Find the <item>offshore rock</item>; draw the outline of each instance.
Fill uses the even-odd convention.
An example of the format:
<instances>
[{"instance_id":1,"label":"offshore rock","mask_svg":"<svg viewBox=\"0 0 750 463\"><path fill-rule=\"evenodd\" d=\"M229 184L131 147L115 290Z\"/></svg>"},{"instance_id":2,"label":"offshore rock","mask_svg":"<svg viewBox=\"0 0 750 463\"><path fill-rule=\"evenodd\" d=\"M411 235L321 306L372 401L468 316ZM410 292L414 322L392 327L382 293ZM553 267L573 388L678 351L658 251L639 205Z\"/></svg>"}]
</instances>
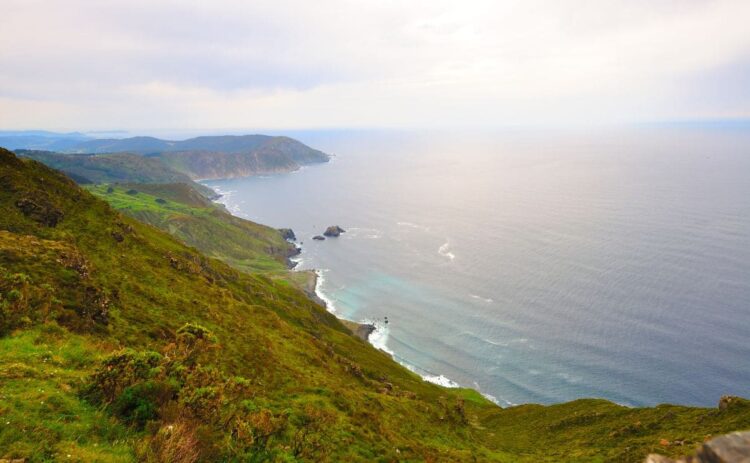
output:
<instances>
[{"instance_id":1,"label":"offshore rock","mask_svg":"<svg viewBox=\"0 0 750 463\"><path fill-rule=\"evenodd\" d=\"M316 235L315 237L314 235L312 239L315 240L321 241L325 240L325 237L320 235Z\"/></svg>"},{"instance_id":2,"label":"offshore rock","mask_svg":"<svg viewBox=\"0 0 750 463\"><path fill-rule=\"evenodd\" d=\"M330 226L325 230L324 235L324 236L329 237L338 237L340 234L345 232L346 231L337 225L333 225L335 226Z\"/></svg>"}]
</instances>

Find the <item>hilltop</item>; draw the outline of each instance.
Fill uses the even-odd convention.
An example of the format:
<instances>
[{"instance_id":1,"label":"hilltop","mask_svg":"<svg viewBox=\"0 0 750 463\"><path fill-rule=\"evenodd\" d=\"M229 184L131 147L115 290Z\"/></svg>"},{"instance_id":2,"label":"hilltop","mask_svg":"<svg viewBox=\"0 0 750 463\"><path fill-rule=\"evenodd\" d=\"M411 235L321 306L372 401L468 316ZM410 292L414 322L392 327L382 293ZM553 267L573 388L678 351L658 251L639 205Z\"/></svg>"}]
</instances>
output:
<instances>
[{"instance_id":1,"label":"hilltop","mask_svg":"<svg viewBox=\"0 0 750 463\"><path fill-rule=\"evenodd\" d=\"M339 321L284 278L262 271L244 272L227 264L229 254L213 258L184 243L189 239L136 220L138 200L165 208L157 213L181 213L183 207L202 209L202 200L182 189L155 185L143 188L124 205L133 208L132 216L117 211L99 197L110 197L113 205L126 187L113 186L112 194L93 186L96 196L47 166L0 149L0 423L0 458L24 458L31 461L467 461L535 462L546 461L642 461L648 453L685 455L710 436L750 427L750 402L737 398L724 400L718 409L665 405L647 408L627 408L603 400L587 399L552 406L524 405L502 409L470 389L446 389L427 382L353 335Z\"/></svg>"},{"instance_id":2,"label":"hilltop","mask_svg":"<svg viewBox=\"0 0 750 463\"><path fill-rule=\"evenodd\" d=\"M121 139L100 139L84 141L67 149L70 153L92 153L97 154L123 152L138 153L158 159L166 165L195 179L223 178L240 177L261 174L287 172L299 169L303 165L328 161L327 155L286 136L245 135L243 136L203 136L180 141L172 141L149 137L136 137Z\"/></svg>"},{"instance_id":3,"label":"hilltop","mask_svg":"<svg viewBox=\"0 0 750 463\"><path fill-rule=\"evenodd\" d=\"M242 177L262 174L291 172L305 165L329 161L328 155L289 137L258 135L230 136L203 136L180 141L172 141L149 137L135 137L119 139L83 139L71 136L58 139L47 136L0 136L0 142L6 141L20 154L34 158L70 174L95 182L132 181L142 183L184 183L188 180ZM41 147L59 147L59 152L37 150Z\"/></svg>"}]
</instances>

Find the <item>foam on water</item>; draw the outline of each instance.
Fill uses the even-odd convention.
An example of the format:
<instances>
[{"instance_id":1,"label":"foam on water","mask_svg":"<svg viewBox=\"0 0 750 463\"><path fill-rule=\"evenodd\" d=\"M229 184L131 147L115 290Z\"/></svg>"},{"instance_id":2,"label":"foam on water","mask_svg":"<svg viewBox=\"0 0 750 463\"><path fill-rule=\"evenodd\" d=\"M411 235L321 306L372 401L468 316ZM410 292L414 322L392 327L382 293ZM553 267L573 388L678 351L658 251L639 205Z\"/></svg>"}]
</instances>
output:
<instances>
[{"instance_id":1,"label":"foam on water","mask_svg":"<svg viewBox=\"0 0 750 463\"><path fill-rule=\"evenodd\" d=\"M397 222L397 226L420 230L425 232L429 232L431 231L430 227L409 222L404 221L401 221Z\"/></svg>"},{"instance_id":2,"label":"foam on water","mask_svg":"<svg viewBox=\"0 0 750 463\"><path fill-rule=\"evenodd\" d=\"M325 273L329 271L328 269L316 269L315 272L317 276L316 281L315 289L315 293L319 298L325 302L326 308L328 311L335 314L336 312L336 308L333 299L328 296L323 289L325 282Z\"/></svg>"},{"instance_id":3,"label":"foam on water","mask_svg":"<svg viewBox=\"0 0 750 463\"><path fill-rule=\"evenodd\" d=\"M369 335L368 341L376 348L387 353L393 357L394 353L387 345L389 334L389 329L387 324L365 318L361 323L369 324L375 327L375 330Z\"/></svg>"},{"instance_id":4,"label":"foam on water","mask_svg":"<svg viewBox=\"0 0 750 463\"><path fill-rule=\"evenodd\" d=\"M444 244L439 247L438 252L441 255L451 260L455 260L455 254L450 251L450 242L446 241Z\"/></svg>"},{"instance_id":5,"label":"foam on water","mask_svg":"<svg viewBox=\"0 0 750 463\"><path fill-rule=\"evenodd\" d=\"M348 227L345 233L340 236L346 239L354 239L358 238L371 239L378 239L382 238L383 234L382 230L374 228L358 227Z\"/></svg>"},{"instance_id":6,"label":"foam on water","mask_svg":"<svg viewBox=\"0 0 750 463\"><path fill-rule=\"evenodd\" d=\"M474 294L469 294L469 296L473 299L479 300L488 304L494 302L492 298L487 298Z\"/></svg>"},{"instance_id":7,"label":"foam on water","mask_svg":"<svg viewBox=\"0 0 750 463\"><path fill-rule=\"evenodd\" d=\"M445 387L450 388L457 388L461 387L459 384L443 375L426 375L422 377L425 381Z\"/></svg>"}]
</instances>

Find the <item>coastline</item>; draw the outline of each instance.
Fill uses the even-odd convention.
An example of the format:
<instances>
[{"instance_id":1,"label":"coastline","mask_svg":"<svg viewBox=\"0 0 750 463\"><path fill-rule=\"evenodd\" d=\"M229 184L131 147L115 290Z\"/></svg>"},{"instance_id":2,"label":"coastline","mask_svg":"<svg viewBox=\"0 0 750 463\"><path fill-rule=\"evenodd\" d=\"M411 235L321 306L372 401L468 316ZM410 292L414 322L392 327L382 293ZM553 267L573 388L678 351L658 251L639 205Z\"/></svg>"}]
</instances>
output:
<instances>
[{"instance_id":1,"label":"coastline","mask_svg":"<svg viewBox=\"0 0 750 463\"><path fill-rule=\"evenodd\" d=\"M324 307L338 319L356 336L369 343L375 348L391 356L393 360L414 373L427 382L448 388L470 388L475 390L485 398L499 406L513 406L517 404L505 400L501 401L496 397L481 390L478 384L471 386L464 386L441 374L434 374L428 371L419 371L420 369L397 355L387 347L387 343L389 332L387 323L365 319L359 322L347 319L338 314L332 300L322 291L322 285L325 280L322 269L310 270L295 270L290 271L301 272L307 272L312 276L308 278L305 292L312 300Z\"/></svg>"},{"instance_id":2,"label":"coastline","mask_svg":"<svg viewBox=\"0 0 750 463\"><path fill-rule=\"evenodd\" d=\"M494 396L481 391L479 385L475 383L471 386L464 386L443 375L423 370L411 364L407 360L400 357L387 347L389 332L387 321L383 322L366 319L359 321L348 320L337 312L334 301L325 294L322 288L325 278L324 273L327 269L298 269L304 250L304 246L299 246L295 240L286 240L295 246L298 252L288 258L289 271L300 274L306 273L306 279L301 288L306 295L314 302L323 307L340 321L351 331L353 335L369 343L375 348L388 354L399 364L421 377L424 381L448 388L470 388L475 390L488 400L501 407L501 401L507 406L512 406L517 404L503 400L499 400ZM221 205L232 215L248 220L238 206L227 204L235 191L220 191L201 182L201 184L215 191L219 197L214 202Z\"/></svg>"},{"instance_id":3,"label":"coastline","mask_svg":"<svg viewBox=\"0 0 750 463\"><path fill-rule=\"evenodd\" d=\"M295 270L297 263L291 258L292 264L290 271L307 274L305 285L302 289L308 297L314 302L323 307L334 316L357 337L366 342L370 342L370 336L377 331L377 327L374 323L362 322L358 322L344 318L337 314L330 299L322 293L320 287L322 279L318 270Z\"/></svg>"}]
</instances>

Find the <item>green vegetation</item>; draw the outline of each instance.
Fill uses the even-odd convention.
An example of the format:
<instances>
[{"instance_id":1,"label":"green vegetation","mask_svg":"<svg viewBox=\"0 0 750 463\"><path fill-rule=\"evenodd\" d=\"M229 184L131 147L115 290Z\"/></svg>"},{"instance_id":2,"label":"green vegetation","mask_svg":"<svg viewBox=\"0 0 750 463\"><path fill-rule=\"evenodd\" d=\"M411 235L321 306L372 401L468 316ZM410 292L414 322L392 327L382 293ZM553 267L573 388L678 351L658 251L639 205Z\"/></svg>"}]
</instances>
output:
<instances>
[{"instance_id":1,"label":"green vegetation","mask_svg":"<svg viewBox=\"0 0 750 463\"><path fill-rule=\"evenodd\" d=\"M501 409L470 390L446 389L427 383L350 333L341 323L283 278L272 278L263 272L245 273L182 243L172 235L117 211L64 176L32 160L22 160L0 148L0 458L25 458L31 462L62 461L175 461L450 461L553 462L562 461L641 461L647 453L686 454L708 436L750 427L750 402L738 399L717 410L666 405L631 409L601 400L581 400L553 406L528 405ZM136 186L92 187L97 195L112 195L129 207L151 209L190 207L156 191L147 193Z\"/></svg>"},{"instance_id":2,"label":"green vegetation","mask_svg":"<svg viewBox=\"0 0 750 463\"><path fill-rule=\"evenodd\" d=\"M110 204L114 208L132 217L166 231L185 243L196 248L208 256L217 258L240 270L252 272L264 272L277 275L286 274L288 257L295 248L285 241L277 230L232 216L222 207L212 203L186 184L142 184L138 185L86 185L87 189Z\"/></svg>"},{"instance_id":3,"label":"green vegetation","mask_svg":"<svg viewBox=\"0 0 750 463\"><path fill-rule=\"evenodd\" d=\"M18 154L33 158L50 166L64 171L80 183L104 183L123 182L146 183L190 183L190 179L221 178L248 176L263 173L290 172L298 169L303 165L328 161L328 155L289 137L258 135L238 136L207 136L178 141L163 140L152 137L134 137L122 139L93 139L63 144L66 154L47 151L17 150ZM23 143L11 138L10 142ZM210 192L201 192L209 196Z\"/></svg>"},{"instance_id":4,"label":"green vegetation","mask_svg":"<svg viewBox=\"0 0 750 463\"><path fill-rule=\"evenodd\" d=\"M215 192L209 188L194 182L185 174L168 167L157 159L140 155L125 153L96 155L86 154L67 154L45 151L17 150L18 155L39 161L53 168L63 171L80 184L101 183L183 183L188 184L203 195L209 198L215 196Z\"/></svg>"}]
</instances>

